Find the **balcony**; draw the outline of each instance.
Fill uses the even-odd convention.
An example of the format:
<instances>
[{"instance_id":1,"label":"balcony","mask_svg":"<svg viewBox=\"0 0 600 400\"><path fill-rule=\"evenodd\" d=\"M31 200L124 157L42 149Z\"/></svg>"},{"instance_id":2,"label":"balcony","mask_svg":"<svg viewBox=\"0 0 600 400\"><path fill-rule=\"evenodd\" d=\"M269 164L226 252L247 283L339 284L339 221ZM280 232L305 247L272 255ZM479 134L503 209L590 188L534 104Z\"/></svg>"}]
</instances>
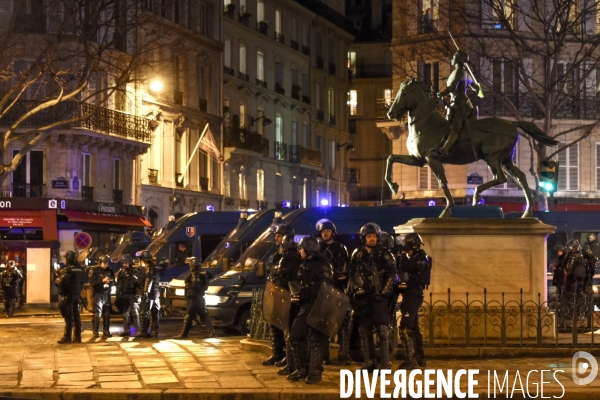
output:
<instances>
[{"instance_id":1,"label":"balcony","mask_svg":"<svg viewBox=\"0 0 600 400\"><path fill-rule=\"evenodd\" d=\"M301 48L302 53L308 56L310 56L311 52L310 53L310 48L304 45L302 45Z\"/></svg>"},{"instance_id":2,"label":"balcony","mask_svg":"<svg viewBox=\"0 0 600 400\"><path fill-rule=\"evenodd\" d=\"M345 170L344 177L344 181L348 183L352 183L356 184L360 183L360 179L359 178L360 174L360 170L357 168L346 168Z\"/></svg>"},{"instance_id":3,"label":"balcony","mask_svg":"<svg viewBox=\"0 0 600 400\"><path fill-rule=\"evenodd\" d=\"M324 122L324 111L322 110L317 110L317 120L322 123Z\"/></svg>"},{"instance_id":4,"label":"balcony","mask_svg":"<svg viewBox=\"0 0 600 400\"><path fill-rule=\"evenodd\" d=\"M207 177L200 177L200 189L205 192L209 191L209 178Z\"/></svg>"},{"instance_id":5,"label":"balcony","mask_svg":"<svg viewBox=\"0 0 600 400\"><path fill-rule=\"evenodd\" d=\"M377 100L376 107L376 115L377 119L383 119L387 120L388 118L387 113L391 105L388 100L383 99L379 99L381 100Z\"/></svg>"},{"instance_id":6,"label":"balcony","mask_svg":"<svg viewBox=\"0 0 600 400\"><path fill-rule=\"evenodd\" d=\"M239 208L241 209L245 209L249 208L249 200L247 199L240 198L239 201Z\"/></svg>"},{"instance_id":7,"label":"balcony","mask_svg":"<svg viewBox=\"0 0 600 400\"><path fill-rule=\"evenodd\" d=\"M114 189L113 192L113 203L118 204L123 204L123 191Z\"/></svg>"},{"instance_id":8,"label":"balcony","mask_svg":"<svg viewBox=\"0 0 600 400\"><path fill-rule=\"evenodd\" d=\"M438 30L437 25L438 27L438 20L434 19L426 19L424 16L419 22L418 26L418 30L417 33L420 34L424 34L436 32Z\"/></svg>"},{"instance_id":9,"label":"balcony","mask_svg":"<svg viewBox=\"0 0 600 400\"><path fill-rule=\"evenodd\" d=\"M296 100L300 101L300 94L296 92L292 92L291 97Z\"/></svg>"},{"instance_id":10,"label":"balcony","mask_svg":"<svg viewBox=\"0 0 600 400\"><path fill-rule=\"evenodd\" d=\"M202 112L207 112L207 99L199 98L199 107Z\"/></svg>"},{"instance_id":11,"label":"balcony","mask_svg":"<svg viewBox=\"0 0 600 400\"><path fill-rule=\"evenodd\" d=\"M224 197L224 205L228 207L234 207L234 203L235 203L233 198L229 197Z\"/></svg>"},{"instance_id":12,"label":"balcony","mask_svg":"<svg viewBox=\"0 0 600 400\"><path fill-rule=\"evenodd\" d=\"M268 202L263 200L257 200L257 210L264 210L268 209Z\"/></svg>"},{"instance_id":13,"label":"balcony","mask_svg":"<svg viewBox=\"0 0 600 400\"><path fill-rule=\"evenodd\" d=\"M285 95L285 89L280 85L282 84L276 83L275 86L275 91L279 94Z\"/></svg>"},{"instance_id":14,"label":"balcony","mask_svg":"<svg viewBox=\"0 0 600 400\"><path fill-rule=\"evenodd\" d=\"M324 59L321 57L317 56L316 59L316 64L317 68L323 70L324 68Z\"/></svg>"},{"instance_id":15,"label":"balcony","mask_svg":"<svg viewBox=\"0 0 600 400\"><path fill-rule=\"evenodd\" d=\"M300 46L299 42L292 40L291 39L291 44L290 42L291 47L295 50L300 50Z\"/></svg>"},{"instance_id":16,"label":"balcony","mask_svg":"<svg viewBox=\"0 0 600 400\"><path fill-rule=\"evenodd\" d=\"M224 7L224 15L232 19L234 19L235 9L235 5L231 3L225 6Z\"/></svg>"},{"instance_id":17,"label":"balcony","mask_svg":"<svg viewBox=\"0 0 600 400\"><path fill-rule=\"evenodd\" d=\"M12 183L12 197L34 197L38 198L45 197L45 184L38 185L34 184Z\"/></svg>"},{"instance_id":18,"label":"balcony","mask_svg":"<svg viewBox=\"0 0 600 400\"><path fill-rule=\"evenodd\" d=\"M232 76L235 76L235 72L234 69L226 66L223 67L224 74Z\"/></svg>"},{"instance_id":19,"label":"balcony","mask_svg":"<svg viewBox=\"0 0 600 400\"><path fill-rule=\"evenodd\" d=\"M334 63L330 62L329 61L328 70L329 75L335 75L336 73L336 65Z\"/></svg>"},{"instance_id":20,"label":"balcony","mask_svg":"<svg viewBox=\"0 0 600 400\"><path fill-rule=\"evenodd\" d=\"M301 163L312 165L317 167L321 167L321 152L317 150L309 148L299 145L291 145L289 153L289 161L296 163L300 162Z\"/></svg>"},{"instance_id":21,"label":"balcony","mask_svg":"<svg viewBox=\"0 0 600 400\"><path fill-rule=\"evenodd\" d=\"M185 180L182 173L176 173L176 182L175 180L176 187L184 188L184 180Z\"/></svg>"},{"instance_id":22,"label":"balcony","mask_svg":"<svg viewBox=\"0 0 600 400\"><path fill-rule=\"evenodd\" d=\"M287 159L287 144L286 144L282 142L275 142L274 153L275 159L279 160L284 161Z\"/></svg>"},{"instance_id":23,"label":"balcony","mask_svg":"<svg viewBox=\"0 0 600 400\"><path fill-rule=\"evenodd\" d=\"M268 86L266 81L256 78L256 83L259 87L264 88L266 89L267 87Z\"/></svg>"},{"instance_id":24,"label":"balcony","mask_svg":"<svg viewBox=\"0 0 600 400\"><path fill-rule=\"evenodd\" d=\"M334 115L329 115L329 125L331 126L335 126L336 124L336 116Z\"/></svg>"},{"instance_id":25,"label":"balcony","mask_svg":"<svg viewBox=\"0 0 600 400\"><path fill-rule=\"evenodd\" d=\"M311 98L309 96L303 95L302 98L302 102L303 102L310 105L311 103Z\"/></svg>"},{"instance_id":26,"label":"balcony","mask_svg":"<svg viewBox=\"0 0 600 400\"><path fill-rule=\"evenodd\" d=\"M249 23L251 15L250 13L244 12L239 14L239 22L244 25L248 27L249 27Z\"/></svg>"},{"instance_id":27,"label":"balcony","mask_svg":"<svg viewBox=\"0 0 600 400\"><path fill-rule=\"evenodd\" d=\"M356 69L353 75L353 78L392 78L392 64L362 64L360 65L355 65Z\"/></svg>"},{"instance_id":28,"label":"balcony","mask_svg":"<svg viewBox=\"0 0 600 400\"><path fill-rule=\"evenodd\" d=\"M391 199L391 190L386 186L384 187L357 187L350 192L352 202L353 201L378 201L387 200Z\"/></svg>"},{"instance_id":29,"label":"balcony","mask_svg":"<svg viewBox=\"0 0 600 400\"><path fill-rule=\"evenodd\" d=\"M278 42L285 44L285 39L283 34L278 32L274 32L274 39Z\"/></svg>"},{"instance_id":30,"label":"balcony","mask_svg":"<svg viewBox=\"0 0 600 400\"><path fill-rule=\"evenodd\" d=\"M158 184L158 173L159 171L155 169L148 169L148 179L150 184Z\"/></svg>"},{"instance_id":31,"label":"balcony","mask_svg":"<svg viewBox=\"0 0 600 400\"><path fill-rule=\"evenodd\" d=\"M291 204L291 208L293 209L297 209L301 208L300 202L296 200L293 200Z\"/></svg>"},{"instance_id":32,"label":"balcony","mask_svg":"<svg viewBox=\"0 0 600 400\"><path fill-rule=\"evenodd\" d=\"M594 96L590 96L586 98L572 98L568 99L559 107L554 112L555 117L559 119L572 119L595 120L600 118L600 99ZM485 116L514 116L515 114L512 107L504 100L490 96L482 99L473 97L473 104L479 107L480 115ZM544 110L539 108L536 103L532 100L529 93L505 95L505 99L511 102L518 110L522 117L539 119L543 118ZM580 94L582 97L586 92L582 90ZM564 98L557 100L561 102Z\"/></svg>"},{"instance_id":33,"label":"balcony","mask_svg":"<svg viewBox=\"0 0 600 400\"><path fill-rule=\"evenodd\" d=\"M265 138L261 135L255 132L249 132L246 128L228 127L225 132L225 147L234 147L259 153L266 157L269 157L269 140Z\"/></svg>"},{"instance_id":34,"label":"balcony","mask_svg":"<svg viewBox=\"0 0 600 400\"><path fill-rule=\"evenodd\" d=\"M249 75L240 71L238 73L238 78L247 82L249 82Z\"/></svg>"},{"instance_id":35,"label":"balcony","mask_svg":"<svg viewBox=\"0 0 600 400\"><path fill-rule=\"evenodd\" d=\"M94 187L84 186L82 186L82 200L85 201L94 201Z\"/></svg>"},{"instance_id":36,"label":"balcony","mask_svg":"<svg viewBox=\"0 0 600 400\"><path fill-rule=\"evenodd\" d=\"M268 31L269 25L266 21L261 21L256 23L256 30L260 33L264 35L268 35Z\"/></svg>"},{"instance_id":37,"label":"balcony","mask_svg":"<svg viewBox=\"0 0 600 400\"><path fill-rule=\"evenodd\" d=\"M76 121L67 126L62 126L62 129L72 127L82 128L105 134L119 136L126 139L147 142L151 141L150 121L146 118L85 103L64 102L40 112L23 121L19 126L24 127L37 127L55 123L68 118L80 117L81 121ZM31 109L39 105L40 101L28 100L19 100L14 105L0 121L0 126L6 126L14 124L23 115Z\"/></svg>"}]
</instances>

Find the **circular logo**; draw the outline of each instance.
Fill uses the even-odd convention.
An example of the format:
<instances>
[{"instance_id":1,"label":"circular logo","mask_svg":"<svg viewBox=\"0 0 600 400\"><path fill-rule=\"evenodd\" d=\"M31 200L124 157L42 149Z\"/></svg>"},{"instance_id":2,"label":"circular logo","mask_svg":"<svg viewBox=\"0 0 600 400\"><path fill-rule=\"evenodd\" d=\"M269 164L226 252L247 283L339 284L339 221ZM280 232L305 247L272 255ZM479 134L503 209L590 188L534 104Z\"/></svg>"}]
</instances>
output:
<instances>
[{"instance_id":1,"label":"circular logo","mask_svg":"<svg viewBox=\"0 0 600 400\"><path fill-rule=\"evenodd\" d=\"M80 249L86 249L90 247L92 243L92 239L90 235L88 233L84 232L80 232L74 237L75 246Z\"/></svg>"}]
</instances>

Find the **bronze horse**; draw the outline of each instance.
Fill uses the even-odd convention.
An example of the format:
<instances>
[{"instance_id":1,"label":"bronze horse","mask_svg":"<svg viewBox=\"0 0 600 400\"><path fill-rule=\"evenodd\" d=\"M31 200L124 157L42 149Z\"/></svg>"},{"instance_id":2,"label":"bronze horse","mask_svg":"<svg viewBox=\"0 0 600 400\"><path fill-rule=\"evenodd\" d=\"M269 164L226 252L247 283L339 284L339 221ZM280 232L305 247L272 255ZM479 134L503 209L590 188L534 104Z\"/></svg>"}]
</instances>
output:
<instances>
[{"instance_id":1,"label":"bronze horse","mask_svg":"<svg viewBox=\"0 0 600 400\"><path fill-rule=\"evenodd\" d=\"M450 192L443 164L463 165L482 160L486 162L493 175L493 179L477 187L473 196L473 206L481 201L481 192L492 187L507 182L506 174L514 179L526 195L527 206L521 218L533 217L532 208L534 200L525 175L512 161L514 150L519 138L518 127L538 142L547 146L556 145L558 142L547 135L532 122L506 120L498 118L472 119L468 120L469 132L464 125L457 141L450 150L449 157L442 159L430 150L436 148L445 137L449 130L448 121L437 112L429 90L424 84L412 78L402 83L394 101L387 113L389 119L399 120L408 112L409 130L407 141L408 155L390 155L387 160L385 179L394 195L398 193L399 185L392 181L392 165L397 162L422 168L426 163L431 168L444 192L447 203L440 217L450 217L454 201Z\"/></svg>"}]
</instances>

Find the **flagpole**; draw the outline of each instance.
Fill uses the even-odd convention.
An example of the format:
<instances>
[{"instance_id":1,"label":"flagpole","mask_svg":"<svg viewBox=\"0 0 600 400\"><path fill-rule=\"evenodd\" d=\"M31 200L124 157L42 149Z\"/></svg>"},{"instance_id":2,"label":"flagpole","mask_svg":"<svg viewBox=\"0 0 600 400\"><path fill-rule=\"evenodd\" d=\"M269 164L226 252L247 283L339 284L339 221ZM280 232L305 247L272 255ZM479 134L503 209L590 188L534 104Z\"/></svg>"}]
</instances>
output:
<instances>
[{"instance_id":1,"label":"flagpole","mask_svg":"<svg viewBox=\"0 0 600 400\"><path fill-rule=\"evenodd\" d=\"M208 129L210 123L206 123L205 127L202 133L192 154L191 155L185 168L178 180L180 184L181 182L182 184L185 175L191 163L193 158L199 147L202 141L202 140L206 133Z\"/></svg>"}]
</instances>

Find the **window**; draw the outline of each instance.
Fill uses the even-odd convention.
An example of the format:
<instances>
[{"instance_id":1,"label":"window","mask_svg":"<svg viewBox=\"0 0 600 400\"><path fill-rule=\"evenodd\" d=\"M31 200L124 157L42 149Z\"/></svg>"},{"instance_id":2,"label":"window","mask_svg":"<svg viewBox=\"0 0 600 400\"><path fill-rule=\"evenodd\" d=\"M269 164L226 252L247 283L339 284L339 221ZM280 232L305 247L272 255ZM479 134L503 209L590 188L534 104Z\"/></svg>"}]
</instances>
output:
<instances>
[{"instance_id":1,"label":"window","mask_svg":"<svg viewBox=\"0 0 600 400\"><path fill-rule=\"evenodd\" d=\"M26 1L19 1L15 2L16 14L15 27L18 32L31 33L45 33L46 21L46 17L45 12L46 8L43 0L28 0Z\"/></svg>"},{"instance_id":2,"label":"window","mask_svg":"<svg viewBox=\"0 0 600 400\"><path fill-rule=\"evenodd\" d=\"M352 75L355 75L356 73L356 52L348 52L348 66L347 64L348 70L352 71Z\"/></svg>"},{"instance_id":3,"label":"window","mask_svg":"<svg viewBox=\"0 0 600 400\"><path fill-rule=\"evenodd\" d=\"M239 49L239 72L244 74L248 73L246 71L246 47L244 44L240 44Z\"/></svg>"},{"instance_id":4,"label":"window","mask_svg":"<svg viewBox=\"0 0 600 400\"><path fill-rule=\"evenodd\" d=\"M199 149L198 153L199 155L199 174L200 178L206 178L209 176L208 172L208 168L209 158L207 153L205 150Z\"/></svg>"},{"instance_id":5,"label":"window","mask_svg":"<svg viewBox=\"0 0 600 400\"><path fill-rule=\"evenodd\" d=\"M247 199L247 192L246 181L245 170L242 166L239 175L239 198L242 199Z\"/></svg>"},{"instance_id":6,"label":"window","mask_svg":"<svg viewBox=\"0 0 600 400\"><path fill-rule=\"evenodd\" d=\"M297 143L297 122L294 120L293 119L291 126L291 143L292 145L296 145Z\"/></svg>"},{"instance_id":7,"label":"window","mask_svg":"<svg viewBox=\"0 0 600 400\"><path fill-rule=\"evenodd\" d=\"M316 106L317 110L322 110L321 103L321 86L318 82L316 85Z\"/></svg>"},{"instance_id":8,"label":"window","mask_svg":"<svg viewBox=\"0 0 600 400\"><path fill-rule=\"evenodd\" d=\"M317 32L315 36L315 45L316 49L315 53L318 59L319 58L323 58L323 51L322 38L322 34L319 32Z\"/></svg>"},{"instance_id":9,"label":"window","mask_svg":"<svg viewBox=\"0 0 600 400\"><path fill-rule=\"evenodd\" d=\"M337 145L335 141L336 140L330 140L329 143L329 167L332 169L336 167L336 157Z\"/></svg>"},{"instance_id":10,"label":"window","mask_svg":"<svg viewBox=\"0 0 600 400\"><path fill-rule=\"evenodd\" d=\"M504 60L493 60L492 75L493 79L492 83L494 92L503 93L506 95L512 95L518 91L518 76L516 76L512 63Z\"/></svg>"},{"instance_id":11,"label":"window","mask_svg":"<svg viewBox=\"0 0 600 400\"><path fill-rule=\"evenodd\" d=\"M303 124L302 129L302 134L303 146L311 148L312 146L310 134L310 132L307 124Z\"/></svg>"},{"instance_id":12,"label":"window","mask_svg":"<svg viewBox=\"0 0 600 400\"><path fill-rule=\"evenodd\" d=\"M331 116L335 116L335 103L334 90L333 88L329 88L328 91L328 107L329 115Z\"/></svg>"},{"instance_id":13,"label":"window","mask_svg":"<svg viewBox=\"0 0 600 400\"><path fill-rule=\"evenodd\" d=\"M517 15L516 11L518 7L515 0L482 0L482 27L489 29L504 29L509 26L513 29L517 30ZM568 3L571 4L570 0Z\"/></svg>"},{"instance_id":14,"label":"window","mask_svg":"<svg viewBox=\"0 0 600 400\"><path fill-rule=\"evenodd\" d=\"M25 192L26 188L24 185L29 184L33 186L41 186L35 188L31 188L32 192L31 196L34 197L33 190L39 190L44 183L44 162L43 151L31 151L24 155L18 167L12 174L12 183L23 185L21 188L13 186L13 196L18 197L25 197L25 195L18 192ZM19 153L19 150L12 150L13 158ZM40 192L36 197L42 197L42 193Z\"/></svg>"},{"instance_id":15,"label":"window","mask_svg":"<svg viewBox=\"0 0 600 400\"><path fill-rule=\"evenodd\" d=\"M257 109L257 130L260 135L264 135L264 128L263 121L264 123L264 118L262 119L260 118L264 117L264 111L259 109L258 111Z\"/></svg>"},{"instance_id":16,"label":"window","mask_svg":"<svg viewBox=\"0 0 600 400\"><path fill-rule=\"evenodd\" d=\"M321 158L320 161L321 161L321 165L324 165L324 141L323 136L317 136L317 149L320 153Z\"/></svg>"},{"instance_id":17,"label":"window","mask_svg":"<svg viewBox=\"0 0 600 400\"><path fill-rule=\"evenodd\" d=\"M227 37L224 42L224 66L230 68L231 66L231 40Z\"/></svg>"},{"instance_id":18,"label":"window","mask_svg":"<svg viewBox=\"0 0 600 400\"><path fill-rule=\"evenodd\" d=\"M246 10L246 0L240 0L240 14L243 14Z\"/></svg>"},{"instance_id":19,"label":"window","mask_svg":"<svg viewBox=\"0 0 600 400\"><path fill-rule=\"evenodd\" d=\"M208 97L206 91L206 74L204 65L200 64L198 66L198 95L200 100L206 100ZM202 109L202 104L200 104L200 108ZM205 109L202 111L206 111Z\"/></svg>"},{"instance_id":20,"label":"window","mask_svg":"<svg viewBox=\"0 0 600 400\"><path fill-rule=\"evenodd\" d=\"M265 201L264 188L264 170L260 169L258 170L257 171L257 200L261 201Z\"/></svg>"},{"instance_id":21,"label":"window","mask_svg":"<svg viewBox=\"0 0 600 400\"><path fill-rule=\"evenodd\" d=\"M297 42L297 29L298 31L297 24L297 19L294 17L292 17L291 22L291 40Z\"/></svg>"},{"instance_id":22,"label":"window","mask_svg":"<svg viewBox=\"0 0 600 400\"><path fill-rule=\"evenodd\" d=\"M275 66L275 81L276 89L277 91L277 87L279 87L283 88L284 76L283 63L276 61Z\"/></svg>"},{"instance_id":23,"label":"window","mask_svg":"<svg viewBox=\"0 0 600 400\"><path fill-rule=\"evenodd\" d=\"M121 160L119 159L114 159L113 162L113 189L116 190L121 190Z\"/></svg>"},{"instance_id":24,"label":"window","mask_svg":"<svg viewBox=\"0 0 600 400\"><path fill-rule=\"evenodd\" d=\"M439 184L433 173L429 167L430 166L426 166L418 168L418 180L419 178L418 185L420 190L435 190L439 189Z\"/></svg>"},{"instance_id":25,"label":"window","mask_svg":"<svg viewBox=\"0 0 600 400\"><path fill-rule=\"evenodd\" d=\"M600 143L596 143L596 191L600 191Z\"/></svg>"},{"instance_id":26,"label":"window","mask_svg":"<svg viewBox=\"0 0 600 400\"><path fill-rule=\"evenodd\" d=\"M265 11L264 4L262 1L258 1L260 2L257 2L257 13L256 18L257 16L257 22L260 22L265 20L264 9Z\"/></svg>"},{"instance_id":27,"label":"window","mask_svg":"<svg viewBox=\"0 0 600 400\"><path fill-rule=\"evenodd\" d=\"M262 51L257 51L257 79L262 81L266 80L264 78L264 55Z\"/></svg>"},{"instance_id":28,"label":"window","mask_svg":"<svg viewBox=\"0 0 600 400\"><path fill-rule=\"evenodd\" d=\"M303 96L310 96L310 89L309 78L308 74L303 72L302 75L302 89L303 87L302 93L303 91Z\"/></svg>"},{"instance_id":29,"label":"window","mask_svg":"<svg viewBox=\"0 0 600 400\"><path fill-rule=\"evenodd\" d=\"M23 60L13 62L13 86L17 85L23 74L27 76L28 81L34 82L25 89L20 98L22 100L31 100L44 98L46 86L43 82L43 78L33 79L40 71L36 68L32 68L31 72L28 73L29 69L33 66L33 63L29 61L21 61Z\"/></svg>"},{"instance_id":30,"label":"window","mask_svg":"<svg viewBox=\"0 0 600 400\"><path fill-rule=\"evenodd\" d=\"M246 108L244 104L240 104L240 111L239 115L240 119L240 127L243 128L246 126Z\"/></svg>"},{"instance_id":31,"label":"window","mask_svg":"<svg viewBox=\"0 0 600 400\"><path fill-rule=\"evenodd\" d=\"M208 35L209 33L209 9L206 3L199 3L199 33L203 35Z\"/></svg>"},{"instance_id":32,"label":"window","mask_svg":"<svg viewBox=\"0 0 600 400\"><path fill-rule=\"evenodd\" d=\"M275 119L275 141L277 142L281 142L283 141L282 134L282 117L279 115L277 115Z\"/></svg>"},{"instance_id":33,"label":"window","mask_svg":"<svg viewBox=\"0 0 600 400\"><path fill-rule=\"evenodd\" d=\"M438 0L422 0L421 8L422 18L420 22L420 33L427 33L432 32L436 30L436 23L439 17L439 4Z\"/></svg>"},{"instance_id":34,"label":"window","mask_svg":"<svg viewBox=\"0 0 600 400\"><path fill-rule=\"evenodd\" d=\"M297 86L299 85L298 78L298 71L296 68L292 68L292 86Z\"/></svg>"},{"instance_id":35,"label":"window","mask_svg":"<svg viewBox=\"0 0 600 400\"><path fill-rule=\"evenodd\" d=\"M329 39L328 42L328 61L331 63L335 64L336 62L336 49L335 42L331 39Z\"/></svg>"},{"instance_id":36,"label":"window","mask_svg":"<svg viewBox=\"0 0 600 400\"><path fill-rule=\"evenodd\" d=\"M419 79L425 84L431 88L435 93L439 92L440 73L439 68L439 63L428 63L418 62L418 71Z\"/></svg>"},{"instance_id":37,"label":"window","mask_svg":"<svg viewBox=\"0 0 600 400\"><path fill-rule=\"evenodd\" d=\"M390 89L384 89L384 100L386 104L391 105L392 101L393 101L392 94L392 90Z\"/></svg>"},{"instance_id":38,"label":"window","mask_svg":"<svg viewBox=\"0 0 600 400\"><path fill-rule=\"evenodd\" d=\"M357 114L357 91L355 90L351 90L348 95L348 99L349 115L354 116L358 115Z\"/></svg>"},{"instance_id":39,"label":"window","mask_svg":"<svg viewBox=\"0 0 600 400\"><path fill-rule=\"evenodd\" d=\"M92 182L91 159L91 154L87 153L82 153L82 168L81 185L84 186L91 186Z\"/></svg>"},{"instance_id":40,"label":"window","mask_svg":"<svg viewBox=\"0 0 600 400\"><path fill-rule=\"evenodd\" d=\"M276 10L275 13L275 32L276 34L280 34L282 33L281 26L281 12L278 10Z\"/></svg>"},{"instance_id":41,"label":"window","mask_svg":"<svg viewBox=\"0 0 600 400\"><path fill-rule=\"evenodd\" d=\"M578 161L579 143L576 143L567 148L565 142L558 147L564 149L558 153L559 168L558 183L558 191L577 191L579 188L579 174Z\"/></svg>"},{"instance_id":42,"label":"window","mask_svg":"<svg viewBox=\"0 0 600 400\"><path fill-rule=\"evenodd\" d=\"M310 40L308 26L306 23L302 23L302 45L308 47Z\"/></svg>"}]
</instances>

